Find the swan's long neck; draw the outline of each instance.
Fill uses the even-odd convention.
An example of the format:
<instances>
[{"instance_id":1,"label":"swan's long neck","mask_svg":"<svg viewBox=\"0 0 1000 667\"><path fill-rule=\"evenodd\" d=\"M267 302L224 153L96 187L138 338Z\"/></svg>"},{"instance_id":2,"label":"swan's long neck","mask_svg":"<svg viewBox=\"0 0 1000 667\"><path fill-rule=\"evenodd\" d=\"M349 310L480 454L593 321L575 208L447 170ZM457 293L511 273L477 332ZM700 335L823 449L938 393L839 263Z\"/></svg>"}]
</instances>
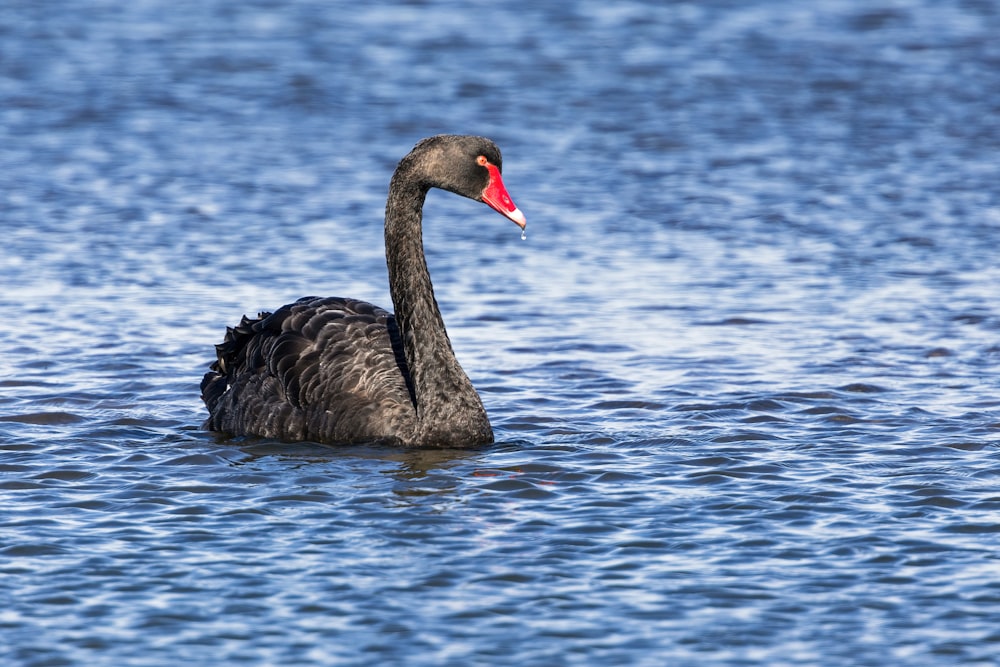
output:
<instances>
[{"instance_id":1,"label":"swan's long neck","mask_svg":"<svg viewBox=\"0 0 1000 667\"><path fill-rule=\"evenodd\" d=\"M492 441L492 432L483 406L468 377L460 366L451 346L434 293L422 243L422 210L428 188L421 184L408 181L403 173L397 172L392 179L386 210L385 227L386 254L391 295L409 369L418 420L416 439L430 445L447 446L451 442Z\"/></svg>"}]
</instances>

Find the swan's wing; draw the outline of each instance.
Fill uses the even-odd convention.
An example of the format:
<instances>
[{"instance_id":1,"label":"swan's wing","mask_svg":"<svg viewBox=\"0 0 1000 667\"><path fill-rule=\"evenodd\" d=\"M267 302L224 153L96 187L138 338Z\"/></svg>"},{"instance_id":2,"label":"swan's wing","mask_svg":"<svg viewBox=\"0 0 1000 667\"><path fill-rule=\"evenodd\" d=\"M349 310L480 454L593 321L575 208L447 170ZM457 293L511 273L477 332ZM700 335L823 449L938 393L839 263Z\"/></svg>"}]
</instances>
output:
<instances>
[{"instance_id":1,"label":"swan's wing","mask_svg":"<svg viewBox=\"0 0 1000 667\"><path fill-rule=\"evenodd\" d=\"M369 303L348 299L307 297L256 319L245 318L237 327L228 331L225 342L218 347L218 359L202 383L202 394L211 414L208 427L236 434L251 434L284 439L341 442L401 437L414 421L412 392L395 320L391 314Z\"/></svg>"}]
</instances>

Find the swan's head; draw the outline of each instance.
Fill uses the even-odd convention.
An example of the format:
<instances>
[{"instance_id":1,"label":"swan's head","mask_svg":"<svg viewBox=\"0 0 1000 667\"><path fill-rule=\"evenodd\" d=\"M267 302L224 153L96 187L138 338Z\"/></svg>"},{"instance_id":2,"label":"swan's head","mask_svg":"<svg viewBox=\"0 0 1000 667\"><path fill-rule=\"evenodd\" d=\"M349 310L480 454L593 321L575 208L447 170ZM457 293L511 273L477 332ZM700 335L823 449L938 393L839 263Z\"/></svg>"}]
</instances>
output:
<instances>
[{"instance_id":1,"label":"swan's head","mask_svg":"<svg viewBox=\"0 0 1000 667\"><path fill-rule=\"evenodd\" d=\"M407 158L412 158L419 167L428 186L446 190L486 204L524 229L526 222L525 217L512 200L501 178L502 160L499 148L490 140L484 137L457 135L438 135L420 141Z\"/></svg>"}]
</instances>

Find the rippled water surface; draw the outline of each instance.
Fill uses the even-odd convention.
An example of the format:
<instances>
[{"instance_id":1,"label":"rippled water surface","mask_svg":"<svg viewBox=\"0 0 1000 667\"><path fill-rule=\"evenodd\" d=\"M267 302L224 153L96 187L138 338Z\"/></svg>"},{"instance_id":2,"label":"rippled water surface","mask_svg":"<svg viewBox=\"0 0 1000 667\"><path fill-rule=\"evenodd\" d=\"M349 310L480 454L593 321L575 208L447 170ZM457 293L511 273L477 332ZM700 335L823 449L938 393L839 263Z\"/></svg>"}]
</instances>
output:
<instances>
[{"instance_id":1,"label":"rippled water surface","mask_svg":"<svg viewBox=\"0 0 1000 667\"><path fill-rule=\"evenodd\" d=\"M1000 652L1000 8L992 1L834 0L823 2L424 2L12 0L0 5L0 576L0 660L6 665L993 665ZM440 192L427 200L425 239L436 289L458 356L483 396L499 441L483 450L435 452L228 440L203 431L198 384L227 323L307 294L355 296L388 306L380 217L391 168L420 137L441 132L486 134L504 148L506 185L529 220L527 239L486 207Z\"/></svg>"}]
</instances>

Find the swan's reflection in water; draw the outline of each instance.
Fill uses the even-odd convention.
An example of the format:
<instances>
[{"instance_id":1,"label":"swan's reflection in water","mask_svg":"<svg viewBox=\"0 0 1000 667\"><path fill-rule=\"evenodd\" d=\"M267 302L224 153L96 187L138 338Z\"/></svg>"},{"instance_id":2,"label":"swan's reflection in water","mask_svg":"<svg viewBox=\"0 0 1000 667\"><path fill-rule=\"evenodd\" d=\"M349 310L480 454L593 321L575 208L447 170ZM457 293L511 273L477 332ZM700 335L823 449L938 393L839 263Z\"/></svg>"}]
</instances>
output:
<instances>
[{"instance_id":1,"label":"swan's reflection in water","mask_svg":"<svg viewBox=\"0 0 1000 667\"><path fill-rule=\"evenodd\" d=\"M233 446L241 455L229 458L233 465L241 467L268 468L272 462L287 470L290 464L299 461L304 472L346 467L354 469L367 463L375 463L375 469L393 481L392 492L401 497L430 495L436 493L447 493L459 486L463 477L482 474L476 461L505 445L492 445L465 449L443 448L403 448L396 446L372 444L335 446L309 442L290 443L252 438L239 438L226 441Z\"/></svg>"}]
</instances>

